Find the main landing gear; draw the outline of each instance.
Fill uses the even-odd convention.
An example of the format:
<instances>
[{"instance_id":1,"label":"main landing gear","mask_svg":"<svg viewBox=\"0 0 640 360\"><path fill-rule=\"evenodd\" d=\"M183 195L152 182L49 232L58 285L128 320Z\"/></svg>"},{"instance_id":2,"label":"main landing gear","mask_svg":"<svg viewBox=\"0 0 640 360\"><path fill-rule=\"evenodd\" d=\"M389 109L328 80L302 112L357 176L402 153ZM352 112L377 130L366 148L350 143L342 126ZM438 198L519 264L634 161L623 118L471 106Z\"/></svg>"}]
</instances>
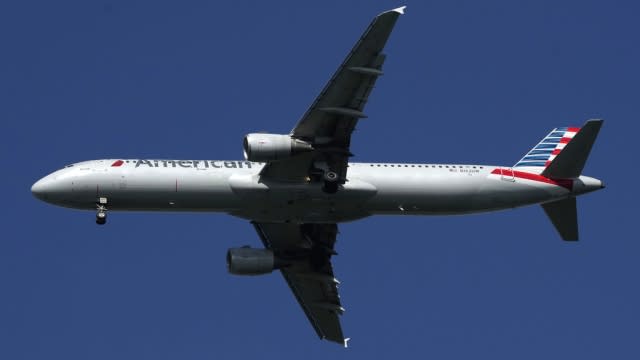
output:
<instances>
[{"instance_id":1,"label":"main landing gear","mask_svg":"<svg viewBox=\"0 0 640 360\"><path fill-rule=\"evenodd\" d=\"M97 203L96 204L97 208L96 219L96 224L101 225L102 225L106 224L107 216L106 211L107 213L106 203L107 205L107 198L101 197Z\"/></svg>"},{"instance_id":2,"label":"main landing gear","mask_svg":"<svg viewBox=\"0 0 640 360\"><path fill-rule=\"evenodd\" d=\"M337 192L339 185L339 181L337 173L336 173L332 171L326 171L323 176L324 184L322 190L326 193L333 194Z\"/></svg>"}]
</instances>

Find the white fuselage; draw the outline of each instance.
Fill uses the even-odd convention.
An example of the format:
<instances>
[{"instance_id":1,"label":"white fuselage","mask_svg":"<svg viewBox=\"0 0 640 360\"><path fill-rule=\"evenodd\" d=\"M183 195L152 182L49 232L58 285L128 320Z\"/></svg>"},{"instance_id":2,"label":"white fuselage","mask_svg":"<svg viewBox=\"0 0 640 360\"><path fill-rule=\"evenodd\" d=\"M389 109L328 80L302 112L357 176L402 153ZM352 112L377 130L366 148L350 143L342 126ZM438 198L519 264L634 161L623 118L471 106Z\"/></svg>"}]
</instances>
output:
<instances>
[{"instance_id":1,"label":"white fuselage","mask_svg":"<svg viewBox=\"0 0 640 360\"><path fill-rule=\"evenodd\" d=\"M599 189L604 185L598 180L584 176L575 179L556 182L535 174L515 172L509 168L481 165L454 165L367 163L349 163L348 180L335 195L322 192L322 183L261 182L258 175L264 164L244 161L184 160L111 160L87 161L71 165L46 176L33 185L32 192L40 199L60 206L94 210L100 198L107 199L106 207L111 210L194 211L221 212L260 222L292 222L296 223L349 221L377 214L460 214L496 210L551 201Z\"/></svg>"}]
</instances>

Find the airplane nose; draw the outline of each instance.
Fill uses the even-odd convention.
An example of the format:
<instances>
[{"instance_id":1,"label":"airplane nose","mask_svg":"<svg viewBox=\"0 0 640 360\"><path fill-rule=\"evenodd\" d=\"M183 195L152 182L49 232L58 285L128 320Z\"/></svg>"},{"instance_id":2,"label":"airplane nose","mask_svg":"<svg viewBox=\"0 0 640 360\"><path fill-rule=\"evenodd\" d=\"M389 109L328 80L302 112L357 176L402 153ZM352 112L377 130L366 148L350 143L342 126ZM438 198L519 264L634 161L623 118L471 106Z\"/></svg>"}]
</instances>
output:
<instances>
[{"instance_id":1,"label":"airplane nose","mask_svg":"<svg viewBox=\"0 0 640 360\"><path fill-rule=\"evenodd\" d=\"M41 179L32 185L31 190L33 196L41 200L46 201L47 198L48 188L46 184L44 179Z\"/></svg>"},{"instance_id":2,"label":"airplane nose","mask_svg":"<svg viewBox=\"0 0 640 360\"><path fill-rule=\"evenodd\" d=\"M55 172L42 178L33 184L31 188L32 195L36 198L42 201L55 205L66 206L75 199L73 188L73 174Z\"/></svg>"}]
</instances>

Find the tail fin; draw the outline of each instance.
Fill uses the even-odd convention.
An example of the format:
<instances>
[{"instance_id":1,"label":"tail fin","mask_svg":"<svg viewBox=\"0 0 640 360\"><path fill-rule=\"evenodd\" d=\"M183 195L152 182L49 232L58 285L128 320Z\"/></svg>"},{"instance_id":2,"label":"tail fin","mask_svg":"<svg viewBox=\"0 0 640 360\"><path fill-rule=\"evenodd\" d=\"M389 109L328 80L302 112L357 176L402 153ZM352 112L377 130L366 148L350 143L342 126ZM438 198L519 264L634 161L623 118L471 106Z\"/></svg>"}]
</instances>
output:
<instances>
[{"instance_id":1,"label":"tail fin","mask_svg":"<svg viewBox=\"0 0 640 360\"><path fill-rule=\"evenodd\" d=\"M535 148L518 163L526 163L532 161L526 158L537 155L528 155L532 152L552 149L551 153L545 161L540 174L545 177L555 179L570 179L579 178L604 120L588 120L582 128L565 128L555 129ZM576 202L575 196L564 199L542 204L544 211L564 241L578 241L578 226ZM536 166L536 170L541 168Z\"/></svg>"},{"instance_id":2,"label":"tail fin","mask_svg":"<svg viewBox=\"0 0 640 360\"><path fill-rule=\"evenodd\" d=\"M578 223L577 216L576 197L569 197L569 198L542 204L542 207L550 220L564 241L578 241Z\"/></svg>"},{"instance_id":3,"label":"tail fin","mask_svg":"<svg viewBox=\"0 0 640 360\"><path fill-rule=\"evenodd\" d=\"M512 167L521 168L518 170L539 174L551 178L573 178L579 176L583 168L592 146L602 124L603 120L588 120L582 128L574 127L567 127L555 128L521 159Z\"/></svg>"},{"instance_id":4,"label":"tail fin","mask_svg":"<svg viewBox=\"0 0 640 360\"><path fill-rule=\"evenodd\" d=\"M558 179L575 178L580 176L593 145L604 120L588 120L578 133L567 143L562 152L558 154L544 170L541 175L550 178L560 178Z\"/></svg>"}]
</instances>

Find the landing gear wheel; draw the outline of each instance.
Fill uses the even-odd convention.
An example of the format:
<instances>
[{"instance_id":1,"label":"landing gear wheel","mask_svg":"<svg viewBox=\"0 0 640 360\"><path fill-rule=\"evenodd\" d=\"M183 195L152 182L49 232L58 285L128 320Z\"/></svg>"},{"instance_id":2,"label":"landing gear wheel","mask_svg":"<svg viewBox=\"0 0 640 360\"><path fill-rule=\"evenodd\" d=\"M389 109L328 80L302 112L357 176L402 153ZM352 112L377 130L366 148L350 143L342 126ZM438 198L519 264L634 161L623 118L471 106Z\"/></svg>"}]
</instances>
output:
<instances>
[{"instance_id":1,"label":"landing gear wheel","mask_svg":"<svg viewBox=\"0 0 640 360\"><path fill-rule=\"evenodd\" d=\"M338 181L338 176L335 172L331 171L326 171L323 176L324 180L324 184L322 190L326 193L333 194L337 192L339 184Z\"/></svg>"},{"instance_id":2,"label":"landing gear wheel","mask_svg":"<svg viewBox=\"0 0 640 360\"><path fill-rule=\"evenodd\" d=\"M106 215L107 210L106 206L98 202L97 207L96 220L96 224L101 225L102 225L106 224L107 214Z\"/></svg>"},{"instance_id":3,"label":"landing gear wheel","mask_svg":"<svg viewBox=\"0 0 640 360\"><path fill-rule=\"evenodd\" d=\"M99 212L96 216L96 224L101 225L107 224L106 223L106 213L102 212Z\"/></svg>"},{"instance_id":4,"label":"landing gear wheel","mask_svg":"<svg viewBox=\"0 0 640 360\"><path fill-rule=\"evenodd\" d=\"M337 182L338 178L338 174L332 171L328 171L324 173L324 180L327 182Z\"/></svg>"}]
</instances>

